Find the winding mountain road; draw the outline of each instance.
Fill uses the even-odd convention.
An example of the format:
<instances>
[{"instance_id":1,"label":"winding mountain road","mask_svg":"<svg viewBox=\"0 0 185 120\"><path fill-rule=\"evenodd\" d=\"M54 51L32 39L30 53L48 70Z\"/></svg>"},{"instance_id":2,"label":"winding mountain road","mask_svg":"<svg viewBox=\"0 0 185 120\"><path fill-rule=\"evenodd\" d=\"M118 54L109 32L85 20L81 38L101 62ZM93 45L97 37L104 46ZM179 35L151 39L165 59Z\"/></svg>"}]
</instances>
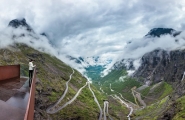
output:
<instances>
[{"instance_id":1,"label":"winding mountain road","mask_svg":"<svg viewBox=\"0 0 185 120\"><path fill-rule=\"evenodd\" d=\"M113 120L110 116L108 111L109 103L108 101L104 101L104 111L103 109L104 113L104 120L108 120L107 119L106 113L107 114L110 120Z\"/></svg>"},{"instance_id":2,"label":"winding mountain road","mask_svg":"<svg viewBox=\"0 0 185 120\"><path fill-rule=\"evenodd\" d=\"M103 113L104 114L104 118L103 119L106 120L107 120L107 114L110 120L113 120L109 114L108 109L109 103L108 101L104 101L104 107L103 111L93 91L90 86L90 82L88 80L85 85L80 88L73 98L64 104L60 107L61 106L58 106L61 101L63 100L67 93L69 88L68 85L71 79L73 74L74 74L74 70L72 68L73 72L70 75L69 79L66 83L66 88L63 94L59 100L51 107L50 107L45 111L50 114L54 114L66 107L66 106L70 104L76 99L83 89L84 88L88 85L88 87L92 94L94 98L94 100L98 106L100 111L99 118L99 120L102 120ZM126 107L130 109L130 111L128 115L127 114L128 120L130 120L130 115L132 114L133 110L133 108L126 103L126 102L116 95L115 96L114 98L117 99L119 99ZM111 83L110 86L111 91L115 91L111 89Z\"/></svg>"},{"instance_id":3,"label":"winding mountain road","mask_svg":"<svg viewBox=\"0 0 185 120\"><path fill-rule=\"evenodd\" d=\"M53 109L55 110L49 111L51 115L52 114L53 114L61 110L67 106L68 105L72 103L77 97L80 93L84 87L86 87L88 82L86 82L86 84L78 90L78 91L72 99L64 104L63 106Z\"/></svg>"},{"instance_id":4,"label":"winding mountain road","mask_svg":"<svg viewBox=\"0 0 185 120\"><path fill-rule=\"evenodd\" d=\"M72 68L73 71L70 75L69 79L66 83L66 88L63 95L61 97L53 106L48 108L46 111L46 112L51 114L53 110L54 109L55 109L57 105L61 102L66 95L66 94L68 91L68 83L69 83L71 79L73 74L74 74L74 70Z\"/></svg>"},{"instance_id":5,"label":"winding mountain road","mask_svg":"<svg viewBox=\"0 0 185 120\"><path fill-rule=\"evenodd\" d=\"M100 91L103 93L105 93L102 89L100 86Z\"/></svg>"},{"instance_id":6,"label":"winding mountain road","mask_svg":"<svg viewBox=\"0 0 185 120\"><path fill-rule=\"evenodd\" d=\"M123 98L122 94L116 91L111 88L111 82L110 84L110 89L112 92L116 92L125 100L123 100L118 96L116 95L112 96L114 95L109 95L111 96L115 99L119 99L121 102L122 103L129 109L130 109L130 111L128 115L127 114L128 120L130 120L130 116L133 112L133 107L130 105L129 104L131 104L135 106L139 106L129 101L124 98ZM108 111L108 101L105 101L104 104L104 120L106 120L105 111L105 107L107 107L107 111ZM128 101L129 103L128 105L127 103ZM113 119L109 117L111 120ZM127 102L125 102L126 100ZM114 98L114 96L115 96L115 97ZM109 113L107 113L107 114L108 114Z\"/></svg>"},{"instance_id":7,"label":"winding mountain road","mask_svg":"<svg viewBox=\"0 0 185 120\"><path fill-rule=\"evenodd\" d=\"M136 96L135 96L133 88L131 89L132 93L132 94L134 98L134 100L136 104L136 105L140 106L139 105L137 101Z\"/></svg>"},{"instance_id":8,"label":"winding mountain road","mask_svg":"<svg viewBox=\"0 0 185 120\"><path fill-rule=\"evenodd\" d=\"M88 84L89 89L91 92L94 98L94 100L98 106L100 111L99 120L102 120L102 116L103 112L101 107L93 91L90 86L90 82L89 81L87 82L86 83L83 87L81 87L72 99L64 104L63 106L59 107L58 105L63 99L66 95L68 91L68 83L69 83L71 79L73 74L74 74L74 70L72 69L73 71L70 75L69 79L66 83L66 88L63 95L61 97L52 107L49 107L46 111L47 113L52 114L56 113L64 108L68 105L72 103L78 96L84 87L85 88Z\"/></svg>"},{"instance_id":9,"label":"winding mountain road","mask_svg":"<svg viewBox=\"0 0 185 120\"><path fill-rule=\"evenodd\" d=\"M111 92L115 91L111 88L111 82L110 84L110 88Z\"/></svg>"},{"instance_id":10,"label":"winding mountain road","mask_svg":"<svg viewBox=\"0 0 185 120\"><path fill-rule=\"evenodd\" d=\"M137 98L138 100L143 106L143 107L147 107L146 106L145 102L141 99L141 94L139 92L135 91L135 88L130 89L132 90L132 92L133 96L137 104L135 104L128 100L123 97L122 94L116 91L111 88L111 83L110 85L110 90L113 92L117 92L121 97L121 98L115 94L111 95L108 96L110 96L114 98L114 99L118 99L122 103L129 109L130 109L130 111L128 115L127 116L128 120L131 120L130 116L132 115L134 108L137 108L138 110L139 106L137 102ZM106 108L108 112L108 101L105 101L104 104L104 111L103 109L104 115L104 120L105 120L107 119L106 114ZM112 119L112 118L109 117L109 119L113 120ZM108 113L107 114L108 116Z\"/></svg>"},{"instance_id":11,"label":"winding mountain road","mask_svg":"<svg viewBox=\"0 0 185 120\"><path fill-rule=\"evenodd\" d=\"M102 109L95 95L90 86L90 83L88 81L88 86L94 98L94 100L97 104L99 108L100 111L99 120L102 120Z\"/></svg>"},{"instance_id":12,"label":"winding mountain road","mask_svg":"<svg viewBox=\"0 0 185 120\"><path fill-rule=\"evenodd\" d=\"M143 99L142 101L141 94L140 93L136 93L136 95L135 95L140 103L142 104L144 108L146 107L146 103L145 103Z\"/></svg>"},{"instance_id":13,"label":"winding mountain road","mask_svg":"<svg viewBox=\"0 0 185 120\"><path fill-rule=\"evenodd\" d=\"M138 105L136 98L137 98L139 102L143 105L143 109L144 108L146 107L146 103L144 101L143 99L142 101L141 94L135 90L136 88L135 87L131 89L132 91L132 93L137 104ZM135 94L136 92L136 96Z\"/></svg>"},{"instance_id":14,"label":"winding mountain road","mask_svg":"<svg viewBox=\"0 0 185 120\"><path fill-rule=\"evenodd\" d=\"M185 72L184 70L183 76L181 80L182 82L184 80Z\"/></svg>"},{"instance_id":15,"label":"winding mountain road","mask_svg":"<svg viewBox=\"0 0 185 120\"><path fill-rule=\"evenodd\" d=\"M128 100L123 97L121 93L119 93L122 99L128 103L132 104L132 106L134 106L136 108L140 107L139 106Z\"/></svg>"},{"instance_id":16,"label":"winding mountain road","mask_svg":"<svg viewBox=\"0 0 185 120\"><path fill-rule=\"evenodd\" d=\"M130 120L130 116L131 116L133 112L133 108L127 104L124 100L122 100L119 96L115 95L115 97L121 101L121 103L123 103L126 107L130 109L130 111L128 115L127 114L128 120Z\"/></svg>"},{"instance_id":17,"label":"winding mountain road","mask_svg":"<svg viewBox=\"0 0 185 120\"><path fill-rule=\"evenodd\" d=\"M106 113L106 107L108 103L106 100L104 103L104 111L103 109L104 113L104 120L107 120Z\"/></svg>"}]
</instances>

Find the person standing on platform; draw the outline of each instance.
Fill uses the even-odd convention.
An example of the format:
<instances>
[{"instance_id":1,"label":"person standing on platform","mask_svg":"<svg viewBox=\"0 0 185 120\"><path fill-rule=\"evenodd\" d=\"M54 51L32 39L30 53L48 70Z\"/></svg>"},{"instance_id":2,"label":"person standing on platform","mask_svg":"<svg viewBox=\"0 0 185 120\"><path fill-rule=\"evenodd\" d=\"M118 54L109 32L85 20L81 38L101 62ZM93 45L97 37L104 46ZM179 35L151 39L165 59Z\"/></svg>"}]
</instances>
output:
<instances>
[{"instance_id":1,"label":"person standing on platform","mask_svg":"<svg viewBox=\"0 0 185 120\"><path fill-rule=\"evenodd\" d=\"M29 64L29 87L31 87L32 79L34 67L36 67L36 65L33 65L33 61L34 60L30 59Z\"/></svg>"}]
</instances>

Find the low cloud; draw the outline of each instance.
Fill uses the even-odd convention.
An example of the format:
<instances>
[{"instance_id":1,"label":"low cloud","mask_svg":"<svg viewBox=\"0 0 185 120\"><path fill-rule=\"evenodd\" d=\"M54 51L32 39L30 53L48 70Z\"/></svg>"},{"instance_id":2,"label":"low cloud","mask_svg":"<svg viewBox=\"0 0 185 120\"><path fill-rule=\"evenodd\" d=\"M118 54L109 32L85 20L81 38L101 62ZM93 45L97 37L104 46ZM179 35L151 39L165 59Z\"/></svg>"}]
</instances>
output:
<instances>
[{"instance_id":1,"label":"low cloud","mask_svg":"<svg viewBox=\"0 0 185 120\"><path fill-rule=\"evenodd\" d=\"M5 31L10 20L17 18L25 18L27 22L34 30L38 34L45 32L50 37L49 41L45 38L39 35L39 41L38 39L31 43L29 42L27 44L37 49L46 48L43 50L48 51L52 54L57 56L63 54L79 57L88 57L97 56L101 57L100 64L104 61L111 60L115 62L117 58L130 57L137 58L147 52L157 48L158 47L163 47L162 44L167 41L175 44L175 46L167 45L166 44L165 49L170 49L181 46L180 44L184 44L184 41L180 39L178 43L174 43L172 38L169 36L164 36L160 38L155 38L155 40L151 40L143 39L143 37L151 28L163 27L172 28L176 30L184 30L185 22L184 23L185 2L181 0L155 0L157 1L149 0L131 0L127 1L121 0L80 0L76 1L70 0L47 0L43 1L33 0L32 1L18 0L20 1L0 0L0 19L1 17L0 26L0 31L2 31L0 38L6 40L0 44L1 48L11 43L11 37L7 38L6 37L9 31ZM15 40L20 42L30 41L32 39L28 37L22 38L19 40ZM133 41L130 45L126 45L129 41ZM48 43L50 42L56 46L54 47ZM45 45L41 44L45 41Z\"/></svg>"},{"instance_id":2,"label":"low cloud","mask_svg":"<svg viewBox=\"0 0 185 120\"><path fill-rule=\"evenodd\" d=\"M163 49L167 51L170 51L178 49L184 49L185 47L185 32L182 32L179 36L175 37L174 37L170 35L164 35L160 37L146 38L138 39L134 40L129 44L126 45L124 49L124 52L122 53L124 57L123 58L129 59L127 58L136 59L137 59L143 56L145 53L150 52L156 49Z\"/></svg>"},{"instance_id":3,"label":"low cloud","mask_svg":"<svg viewBox=\"0 0 185 120\"><path fill-rule=\"evenodd\" d=\"M85 71L84 67L88 65L85 64L78 64L74 61L69 59L67 56L67 54L61 54L63 53L62 49L59 49L52 45L48 39L44 36L42 36L42 35L27 31L26 28L22 27L16 28L16 29L12 27L8 27L5 29L0 34L0 49L8 48L8 46L12 46L16 44L14 43L20 43L25 44L41 52L47 53L51 55L51 56L55 56L70 66L78 70L82 73L86 72Z\"/></svg>"}]
</instances>

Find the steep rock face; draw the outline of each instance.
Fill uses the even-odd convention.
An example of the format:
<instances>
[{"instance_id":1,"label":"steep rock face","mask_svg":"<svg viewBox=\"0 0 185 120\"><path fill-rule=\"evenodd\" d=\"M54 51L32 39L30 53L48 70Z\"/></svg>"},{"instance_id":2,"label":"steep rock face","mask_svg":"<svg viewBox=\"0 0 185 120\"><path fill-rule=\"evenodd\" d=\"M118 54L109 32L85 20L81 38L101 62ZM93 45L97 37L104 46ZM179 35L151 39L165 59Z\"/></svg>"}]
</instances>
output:
<instances>
[{"instance_id":1,"label":"steep rock face","mask_svg":"<svg viewBox=\"0 0 185 120\"><path fill-rule=\"evenodd\" d=\"M140 76L140 80L144 82L150 81L156 83L163 80L170 82L180 81L185 70L185 53L184 49L183 51L178 50L169 52L159 49L161 50L155 50L151 52L144 55L141 60L141 65L138 70L134 73L134 76L139 78Z\"/></svg>"},{"instance_id":2,"label":"steep rock face","mask_svg":"<svg viewBox=\"0 0 185 120\"><path fill-rule=\"evenodd\" d=\"M123 69L130 70L134 70L135 68L133 62L135 60L131 59L124 59L122 60L117 62L113 65L112 69L120 70Z\"/></svg>"},{"instance_id":3,"label":"steep rock face","mask_svg":"<svg viewBox=\"0 0 185 120\"><path fill-rule=\"evenodd\" d=\"M21 27L25 27L27 31L31 31L30 32L34 30L26 23L26 19L24 18L22 19L18 20L20 19L15 19L9 22L8 26L15 28Z\"/></svg>"}]
</instances>

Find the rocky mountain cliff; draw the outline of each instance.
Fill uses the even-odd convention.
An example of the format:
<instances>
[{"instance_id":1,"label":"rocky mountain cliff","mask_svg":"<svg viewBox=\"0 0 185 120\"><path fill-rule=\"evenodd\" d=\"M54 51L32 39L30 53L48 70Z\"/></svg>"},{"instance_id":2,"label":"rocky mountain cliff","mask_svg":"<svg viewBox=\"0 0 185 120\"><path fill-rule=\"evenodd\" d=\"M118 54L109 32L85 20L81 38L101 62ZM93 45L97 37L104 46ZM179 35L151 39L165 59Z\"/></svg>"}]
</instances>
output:
<instances>
[{"instance_id":1,"label":"rocky mountain cliff","mask_svg":"<svg viewBox=\"0 0 185 120\"><path fill-rule=\"evenodd\" d=\"M26 28L26 30L30 32L34 30L27 24L27 23L25 18L21 18L23 19L15 19L9 22L8 26L11 27L15 28L22 27Z\"/></svg>"},{"instance_id":2,"label":"rocky mountain cliff","mask_svg":"<svg viewBox=\"0 0 185 120\"><path fill-rule=\"evenodd\" d=\"M167 51L160 49L158 49L151 52L145 54L141 59L141 65L134 75L136 77L140 77L145 78L144 82L146 82L148 80L154 82L159 82L164 80L166 81L170 81L172 82L177 80L181 80L183 74L185 70L184 68L185 66L185 61L184 63L185 58L185 54L184 50L179 50L167 52Z\"/></svg>"}]
</instances>

